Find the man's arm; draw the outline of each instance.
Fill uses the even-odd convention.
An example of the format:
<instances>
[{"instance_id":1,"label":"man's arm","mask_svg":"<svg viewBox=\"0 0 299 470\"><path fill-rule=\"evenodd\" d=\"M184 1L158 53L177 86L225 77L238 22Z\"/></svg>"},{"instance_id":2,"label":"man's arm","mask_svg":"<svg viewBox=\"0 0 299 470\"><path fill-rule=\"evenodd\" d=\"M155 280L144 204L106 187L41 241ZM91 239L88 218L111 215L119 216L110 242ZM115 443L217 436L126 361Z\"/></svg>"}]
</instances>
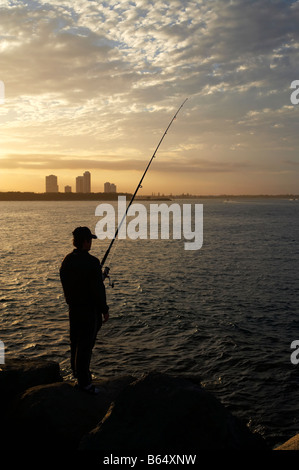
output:
<instances>
[{"instance_id":1,"label":"man's arm","mask_svg":"<svg viewBox=\"0 0 299 470\"><path fill-rule=\"evenodd\" d=\"M59 272L61 282L64 294L65 299L68 304L70 303L70 297L69 278L69 272L68 261L69 259L67 255L62 262Z\"/></svg>"},{"instance_id":2,"label":"man's arm","mask_svg":"<svg viewBox=\"0 0 299 470\"><path fill-rule=\"evenodd\" d=\"M107 305L106 292L105 286L103 280L101 264L100 263L98 259L96 269L94 287L94 294L99 310L100 313L103 314L105 323L108 320L109 316L109 306Z\"/></svg>"}]
</instances>

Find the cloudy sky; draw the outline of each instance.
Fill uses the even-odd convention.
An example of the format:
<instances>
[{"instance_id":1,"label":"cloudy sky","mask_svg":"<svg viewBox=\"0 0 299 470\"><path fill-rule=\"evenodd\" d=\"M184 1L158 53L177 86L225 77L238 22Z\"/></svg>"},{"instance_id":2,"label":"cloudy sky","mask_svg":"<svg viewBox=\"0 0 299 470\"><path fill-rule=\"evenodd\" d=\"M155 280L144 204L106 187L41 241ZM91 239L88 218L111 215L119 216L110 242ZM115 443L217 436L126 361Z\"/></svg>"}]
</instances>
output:
<instances>
[{"instance_id":1,"label":"cloudy sky","mask_svg":"<svg viewBox=\"0 0 299 470\"><path fill-rule=\"evenodd\" d=\"M263 194L299 193L298 122L299 105L291 104L291 82L299 78L299 1L275 0L129 0L54 0L18 1L0 0L0 80L5 84L5 101L0 106L0 191L12 190L44 192L45 188L45 175L56 174L61 192L68 183L74 188L75 177L88 169L92 174L92 191L102 191L104 182L115 182L119 191L133 191L160 138L176 110L187 97L187 102L170 129L144 182L141 194L157 193L230 194Z\"/></svg>"}]
</instances>

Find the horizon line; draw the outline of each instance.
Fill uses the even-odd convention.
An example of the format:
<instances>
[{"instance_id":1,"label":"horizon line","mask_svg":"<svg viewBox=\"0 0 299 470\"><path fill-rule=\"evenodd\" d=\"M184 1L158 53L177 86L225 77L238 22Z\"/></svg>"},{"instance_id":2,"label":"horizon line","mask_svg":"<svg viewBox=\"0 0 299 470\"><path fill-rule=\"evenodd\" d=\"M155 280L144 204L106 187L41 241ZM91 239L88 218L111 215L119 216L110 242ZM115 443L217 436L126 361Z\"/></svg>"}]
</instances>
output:
<instances>
[{"instance_id":1,"label":"horizon line","mask_svg":"<svg viewBox=\"0 0 299 470\"><path fill-rule=\"evenodd\" d=\"M292 193L280 193L276 194L268 193L262 193L254 194L250 193L236 194L227 193L213 194L204 194L180 193L176 194L170 193L164 193L158 192L157 194L155 193L143 195L137 195L136 198L167 197L208 197L206 198L213 197L287 197L294 196L299 197L299 192L298 194ZM123 191L116 192L92 191L87 193L79 192L45 192L23 191L12 190L10 191L0 191L0 195L11 195L15 194L22 195L33 195L62 196L81 196L88 197L88 195L100 195L111 196L132 195L132 193Z\"/></svg>"}]
</instances>

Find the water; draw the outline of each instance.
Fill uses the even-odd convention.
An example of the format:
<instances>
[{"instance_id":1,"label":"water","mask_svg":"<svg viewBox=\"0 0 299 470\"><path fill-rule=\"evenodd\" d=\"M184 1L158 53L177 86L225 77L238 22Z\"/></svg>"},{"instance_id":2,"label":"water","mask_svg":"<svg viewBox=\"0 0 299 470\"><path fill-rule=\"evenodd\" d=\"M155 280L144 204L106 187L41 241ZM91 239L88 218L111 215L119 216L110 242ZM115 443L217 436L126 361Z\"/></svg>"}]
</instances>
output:
<instances>
[{"instance_id":1,"label":"water","mask_svg":"<svg viewBox=\"0 0 299 470\"><path fill-rule=\"evenodd\" d=\"M299 259L299 201L268 199L242 199L233 202L210 199L183 203L204 203L204 245L199 251L185 251L183 240L122 240L117 242L109 260L115 285L114 289L107 287L107 295L111 313L109 322L101 330L92 358L92 369L97 377L109 377L119 374L139 374L152 369L182 374L189 373L200 377L203 385L237 416L245 420L250 428L259 431L272 446L284 441L299 431L297 419L299 388L299 367L290 362L291 342L299 337L298 263ZM77 225L88 225L93 231L97 220L94 214L97 203L93 201L71 202L0 202L1 244L0 338L5 344L6 357L21 356L29 359L35 357L59 361L64 378L70 378L68 326L68 318L59 278L59 269L62 258L72 249L71 232ZM109 240L95 240L91 252L101 259L108 246Z\"/></svg>"}]
</instances>

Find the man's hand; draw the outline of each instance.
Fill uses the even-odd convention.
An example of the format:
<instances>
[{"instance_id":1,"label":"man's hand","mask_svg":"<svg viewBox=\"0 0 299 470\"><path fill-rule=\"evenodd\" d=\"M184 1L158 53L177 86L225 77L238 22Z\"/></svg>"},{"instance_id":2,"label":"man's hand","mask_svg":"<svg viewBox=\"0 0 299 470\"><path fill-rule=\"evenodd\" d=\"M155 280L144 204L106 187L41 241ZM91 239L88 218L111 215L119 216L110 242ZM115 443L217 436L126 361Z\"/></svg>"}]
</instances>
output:
<instances>
[{"instance_id":1,"label":"man's hand","mask_svg":"<svg viewBox=\"0 0 299 470\"><path fill-rule=\"evenodd\" d=\"M104 317L103 322L104 323L106 323L108 321L109 317L109 313L108 312L104 314L103 315L103 319Z\"/></svg>"},{"instance_id":2,"label":"man's hand","mask_svg":"<svg viewBox=\"0 0 299 470\"><path fill-rule=\"evenodd\" d=\"M109 277L109 273L110 269L109 267L105 267L102 275L104 281L107 277Z\"/></svg>"}]
</instances>

